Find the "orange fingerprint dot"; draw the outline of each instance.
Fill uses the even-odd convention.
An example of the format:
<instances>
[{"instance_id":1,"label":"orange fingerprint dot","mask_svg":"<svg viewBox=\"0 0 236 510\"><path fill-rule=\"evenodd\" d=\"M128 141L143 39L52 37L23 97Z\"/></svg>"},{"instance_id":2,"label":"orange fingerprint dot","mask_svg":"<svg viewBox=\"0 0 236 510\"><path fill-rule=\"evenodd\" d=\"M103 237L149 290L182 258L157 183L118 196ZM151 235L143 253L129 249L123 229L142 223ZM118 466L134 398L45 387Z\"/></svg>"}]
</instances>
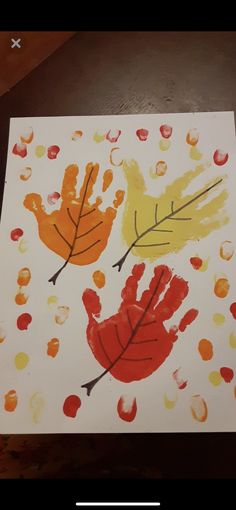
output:
<instances>
[{"instance_id":1,"label":"orange fingerprint dot","mask_svg":"<svg viewBox=\"0 0 236 510\"><path fill-rule=\"evenodd\" d=\"M199 138L199 134L198 130L194 128L194 129L189 130L187 134L186 139L187 144L194 146L198 143Z\"/></svg>"},{"instance_id":2,"label":"orange fingerprint dot","mask_svg":"<svg viewBox=\"0 0 236 510\"><path fill-rule=\"evenodd\" d=\"M167 165L164 160L163 162L162 160L160 161L158 161L156 165L156 174L157 176L161 176L165 175L165 174L167 170Z\"/></svg>"},{"instance_id":3,"label":"orange fingerprint dot","mask_svg":"<svg viewBox=\"0 0 236 510\"><path fill-rule=\"evenodd\" d=\"M116 198L113 202L114 206L117 208L123 201L125 193L123 190L117 190L115 196L116 194Z\"/></svg>"},{"instance_id":4,"label":"orange fingerprint dot","mask_svg":"<svg viewBox=\"0 0 236 510\"><path fill-rule=\"evenodd\" d=\"M212 359L213 355L213 347L212 342L206 339L202 339L201 341L200 339L198 346L198 350L202 359L205 361Z\"/></svg>"},{"instance_id":5,"label":"orange fingerprint dot","mask_svg":"<svg viewBox=\"0 0 236 510\"><path fill-rule=\"evenodd\" d=\"M83 136L83 132L81 130L78 130L74 131L72 135L72 139L73 141L77 141L79 139Z\"/></svg>"},{"instance_id":6,"label":"orange fingerprint dot","mask_svg":"<svg viewBox=\"0 0 236 510\"><path fill-rule=\"evenodd\" d=\"M26 303L28 299L28 296L23 293L23 292L20 291L16 294L15 299L16 304L21 305L27 304Z\"/></svg>"},{"instance_id":7,"label":"orange fingerprint dot","mask_svg":"<svg viewBox=\"0 0 236 510\"><path fill-rule=\"evenodd\" d=\"M27 130L23 133L22 134L20 137L21 142L24 144L24 143L28 144L32 142L33 138L34 135L33 130L30 126L28 129L27 127Z\"/></svg>"},{"instance_id":8,"label":"orange fingerprint dot","mask_svg":"<svg viewBox=\"0 0 236 510\"><path fill-rule=\"evenodd\" d=\"M195 420L199 422L205 422L207 419L208 414L208 410L207 405L204 399L199 395L194 395L191 399L190 407L192 415Z\"/></svg>"},{"instance_id":9,"label":"orange fingerprint dot","mask_svg":"<svg viewBox=\"0 0 236 510\"><path fill-rule=\"evenodd\" d=\"M220 298L225 298L227 295L229 291L230 286L228 281L227 278L220 278L216 281L215 285L214 290L215 295Z\"/></svg>"},{"instance_id":10,"label":"orange fingerprint dot","mask_svg":"<svg viewBox=\"0 0 236 510\"><path fill-rule=\"evenodd\" d=\"M4 409L9 412L13 412L16 409L18 398L15 390L11 390L4 396L5 400Z\"/></svg>"},{"instance_id":11,"label":"orange fingerprint dot","mask_svg":"<svg viewBox=\"0 0 236 510\"><path fill-rule=\"evenodd\" d=\"M101 271L98 270L93 273L93 280L97 288L103 288L105 285L105 274Z\"/></svg>"},{"instance_id":12,"label":"orange fingerprint dot","mask_svg":"<svg viewBox=\"0 0 236 510\"><path fill-rule=\"evenodd\" d=\"M108 188L112 182L113 178L113 174L112 170L109 169L105 171L103 177L103 184L102 191L105 192Z\"/></svg>"},{"instance_id":13,"label":"orange fingerprint dot","mask_svg":"<svg viewBox=\"0 0 236 510\"><path fill-rule=\"evenodd\" d=\"M58 338L53 338L48 342L47 347L48 345L47 351L47 355L52 357L54 358L57 354L59 350L60 343Z\"/></svg>"},{"instance_id":14,"label":"orange fingerprint dot","mask_svg":"<svg viewBox=\"0 0 236 510\"><path fill-rule=\"evenodd\" d=\"M19 286L27 286L29 284L31 277L31 273L29 269L30 268L21 268L23 269L19 270L18 275L17 282Z\"/></svg>"},{"instance_id":15,"label":"orange fingerprint dot","mask_svg":"<svg viewBox=\"0 0 236 510\"><path fill-rule=\"evenodd\" d=\"M220 248L220 257L225 260L229 261L233 256L234 254L234 250L232 242L227 240L223 242L222 241Z\"/></svg>"}]
</instances>

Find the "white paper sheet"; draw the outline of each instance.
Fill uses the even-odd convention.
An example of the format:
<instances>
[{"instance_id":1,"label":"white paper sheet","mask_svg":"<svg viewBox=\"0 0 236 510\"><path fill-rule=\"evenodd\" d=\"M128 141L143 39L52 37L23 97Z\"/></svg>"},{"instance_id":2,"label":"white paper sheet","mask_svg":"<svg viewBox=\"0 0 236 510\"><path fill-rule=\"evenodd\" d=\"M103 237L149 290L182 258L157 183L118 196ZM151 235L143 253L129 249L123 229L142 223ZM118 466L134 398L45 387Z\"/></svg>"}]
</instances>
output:
<instances>
[{"instance_id":1,"label":"white paper sheet","mask_svg":"<svg viewBox=\"0 0 236 510\"><path fill-rule=\"evenodd\" d=\"M82 117L11 118L5 187L1 222L0 365L0 433L119 432L177 432L236 431L236 312L235 251L236 151L234 117L232 112Z\"/></svg>"}]
</instances>

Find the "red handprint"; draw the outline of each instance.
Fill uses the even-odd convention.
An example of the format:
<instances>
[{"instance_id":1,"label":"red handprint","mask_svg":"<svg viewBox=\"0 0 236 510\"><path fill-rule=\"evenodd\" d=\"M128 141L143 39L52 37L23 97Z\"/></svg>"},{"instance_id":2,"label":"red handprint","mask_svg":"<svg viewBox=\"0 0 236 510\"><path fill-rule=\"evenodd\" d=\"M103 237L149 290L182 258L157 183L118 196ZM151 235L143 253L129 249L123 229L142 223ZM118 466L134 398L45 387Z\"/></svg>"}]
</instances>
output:
<instances>
[{"instance_id":1,"label":"red handprint","mask_svg":"<svg viewBox=\"0 0 236 510\"><path fill-rule=\"evenodd\" d=\"M149 288L143 292L141 299L137 300L138 283L144 273L145 263L134 265L132 273L128 278L125 286L121 293L122 301L117 313L100 323L95 319L100 317L101 306L99 298L96 292L90 289L86 289L83 294L83 300L88 316L87 336L89 345L96 359L106 369L100 375L82 386L86 388L88 395L99 380L109 372L117 379L124 382L129 382L145 378L152 374L165 360L169 355L173 347L173 343L177 340L179 331L183 331L198 315L198 311L194 309L189 310L180 321L179 325L167 330L163 323L173 316L174 312L178 310L188 293L188 283L181 277L172 275L171 269L164 265L157 266L154 270L154 275L150 282ZM163 292L163 298L159 300Z\"/></svg>"}]
</instances>

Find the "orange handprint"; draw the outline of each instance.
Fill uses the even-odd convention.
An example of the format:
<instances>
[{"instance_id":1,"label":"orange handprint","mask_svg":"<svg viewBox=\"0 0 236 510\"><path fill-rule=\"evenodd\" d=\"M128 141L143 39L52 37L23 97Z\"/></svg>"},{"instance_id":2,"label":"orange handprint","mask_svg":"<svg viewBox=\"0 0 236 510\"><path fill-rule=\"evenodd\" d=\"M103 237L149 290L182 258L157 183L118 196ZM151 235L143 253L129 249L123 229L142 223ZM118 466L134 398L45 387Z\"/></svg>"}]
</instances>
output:
<instances>
[{"instance_id":1,"label":"orange handprint","mask_svg":"<svg viewBox=\"0 0 236 510\"><path fill-rule=\"evenodd\" d=\"M39 194L33 193L26 195L24 202L24 206L35 214L38 225L39 237L48 248L62 257L65 261L58 271L48 280L54 284L54 286L59 275L68 263L79 265L86 265L95 262L106 247L113 223L117 213L117 209L122 202L124 197L124 191L120 190L116 191L115 198L113 202L114 207L109 206L105 211L100 211L99 206L102 202L101 197L97 197L95 202L89 204L89 199L92 194L94 185L98 176L99 168L99 164L88 163L86 167L84 180L78 198L76 195L77 176L79 171L78 166L74 164L67 167L65 171L62 187L61 194L62 201L60 209L47 214L42 203L42 198ZM111 170L107 170L104 174L103 179L103 192L107 189L111 183L112 179L112 174Z\"/></svg>"}]
</instances>

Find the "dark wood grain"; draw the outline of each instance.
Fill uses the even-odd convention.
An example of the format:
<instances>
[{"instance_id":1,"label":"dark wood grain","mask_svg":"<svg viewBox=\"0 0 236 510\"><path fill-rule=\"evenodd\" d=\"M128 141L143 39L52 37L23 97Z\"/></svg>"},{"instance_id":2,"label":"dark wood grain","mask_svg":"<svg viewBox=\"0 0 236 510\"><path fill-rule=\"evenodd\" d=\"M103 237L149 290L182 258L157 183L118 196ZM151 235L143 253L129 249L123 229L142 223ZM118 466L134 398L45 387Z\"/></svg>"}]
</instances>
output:
<instances>
[{"instance_id":1,"label":"dark wood grain","mask_svg":"<svg viewBox=\"0 0 236 510\"><path fill-rule=\"evenodd\" d=\"M145 113L236 110L236 32L86 32L78 34L57 51L8 93L0 98L0 122L1 182L3 187L5 168L9 121L9 117L26 116L129 114ZM236 447L236 434L184 434L78 435L70 437L65 435L13 436L2 438L2 456L0 460L0 477L71 477L130 477L145 478L149 477L186 478L236 477L235 451Z\"/></svg>"}]
</instances>

